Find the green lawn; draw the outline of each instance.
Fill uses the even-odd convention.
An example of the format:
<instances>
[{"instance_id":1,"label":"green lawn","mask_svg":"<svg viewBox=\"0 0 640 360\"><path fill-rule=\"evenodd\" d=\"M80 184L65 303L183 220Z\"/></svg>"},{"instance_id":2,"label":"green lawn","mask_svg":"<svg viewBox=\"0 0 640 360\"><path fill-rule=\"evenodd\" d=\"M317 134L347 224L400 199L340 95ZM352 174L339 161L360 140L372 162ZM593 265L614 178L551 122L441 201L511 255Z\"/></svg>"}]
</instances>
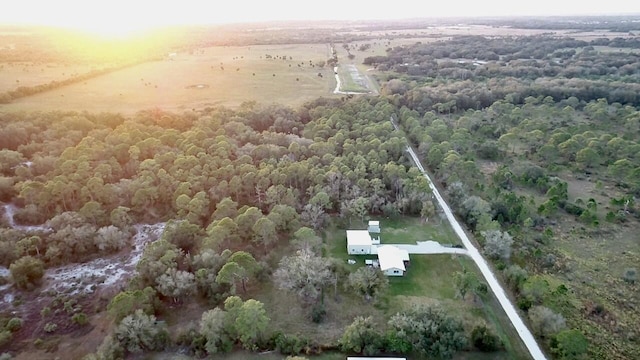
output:
<instances>
[{"instance_id":1,"label":"green lawn","mask_svg":"<svg viewBox=\"0 0 640 360\"><path fill-rule=\"evenodd\" d=\"M414 244L419 241L424 241L431 240L436 241L442 244L461 244L460 240L456 235L448 222L444 221L441 222L439 218L433 217L429 222L425 223L422 219L413 217L404 217L400 218L386 220L381 222L381 243Z\"/></svg>"},{"instance_id":2,"label":"green lawn","mask_svg":"<svg viewBox=\"0 0 640 360\"><path fill-rule=\"evenodd\" d=\"M395 219L386 219L380 221L381 229L381 244L415 244L419 241L433 240L443 244L461 244L460 239L456 235L448 222L444 221L441 222L439 218L433 218L425 223L421 218L415 217L399 217ZM339 228L334 224L326 231L326 241L327 247L331 256L347 260L346 247L346 229L367 229L366 224L354 221L349 227Z\"/></svg>"},{"instance_id":3,"label":"green lawn","mask_svg":"<svg viewBox=\"0 0 640 360\"><path fill-rule=\"evenodd\" d=\"M442 300L455 298L455 288L452 281L453 274L457 271L462 271L463 268L461 264L463 260L468 262L468 259L457 259L462 256L454 255L411 255L411 261L405 276L401 277L390 277L389 296L419 296Z\"/></svg>"}]
</instances>

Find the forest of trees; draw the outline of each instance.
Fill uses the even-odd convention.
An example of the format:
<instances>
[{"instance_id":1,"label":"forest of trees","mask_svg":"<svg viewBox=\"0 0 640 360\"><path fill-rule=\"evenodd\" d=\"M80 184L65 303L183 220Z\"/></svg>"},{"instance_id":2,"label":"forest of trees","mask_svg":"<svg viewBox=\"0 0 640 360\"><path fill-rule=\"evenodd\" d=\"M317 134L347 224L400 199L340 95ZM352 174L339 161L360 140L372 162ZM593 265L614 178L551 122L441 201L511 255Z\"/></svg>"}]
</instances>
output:
<instances>
[{"instance_id":1,"label":"forest of trees","mask_svg":"<svg viewBox=\"0 0 640 360\"><path fill-rule=\"evenodd\" d=\"M637 354L637 313L629 305L637 302L637 256L626 257L624 249L616 260L626 264L623 269L607 272L615 282L581 273L591 267L578 264L576 239L595 242L628 236L637 244L637 236L626 230L637 225L640 212L635 200L640 193L640 120L636 84L640 72L636 53L620 51L596 51L593 46L638 47L636 40L595 40L589 43L569 39L537 36L506 38L460 37L448 41L390 49L386 57L369 58L364 61L389 71L382 91L398 108L398 122L445 190L450 203L461 220L465 222L514 293L519 307L526 313L532 330L560 358L580 358L582 353L589 351L588 358L627 359ZM570 339L577 349L564 351L558 343ZM590 183L591 192L575 187L582 182ZM634 319L624 325L613 318ZM588 286L592 282L604 285Z\"/></svg>"},{"instance_id":2,"label":"forest of trees","mask_svg":"<svg viewBox=\"0 0 640 360\"><path fill-rule=\"evenodd\" d=\"M321 240L317 234L332 217L346 224L353 220L361 221L367 214L418 215L431 200L427 181L404 156L406 140L393 129L390 118L395 108L384 99L366 98L349 101L320 99L297 110L247 103L237 110L214 108L180 115L146 110L127 120L120 115L79 113L15 114L3 115L1 195L2 201L18 205L14 219L19 224L46 224L46 230L32 231L8 227L0 229L0 256L19 289L37 288L46 268L108 256L129 247L134 224L167 222L161 238L147 246L127 287L109 302L109 314L120 324L99 350L98 358L168 346L166 330L159 328L153 318L161 309L194 296L221 307L219 312L204 314L199 335L188 345L198 354L230 350L236 342L249 350L288 346L290 342L305 344L285 352L294 353L319 346L311 340L269 333L246 335L246 331L221 325L233 320L238 325L241 314L235 314L229 295L240 294L273 275L275 285L298 296L314 321L322 321L325 312L320 296L326 286L353 289L369 300L385 288L387 280L366 272L347 277L338 276L343 265L319 256ZM273 249L290 244L300 250L282 261ZM465 337L452 350L468 345ZM370 353L384 349L382 341ZM55 331L54 321L44 330ZM247 300L245 306L262 307Z\"/></svg>"},{"instance_id":3,"label":"forest of trees","mask_svg":"<svg viewBox=\"0 0 640 360\"><path fill-rule=\"evenodd\" d=\"M640 70L637 40L621 38L584 41L546 36L526 37L456 37L446 41L391 48L386 55L363 59L381 72L381 96L318 99L295 109L283 106L245 103L235 109L213 107L176 114L150 108L129 117L111 113L49 112L0 113L0 201L15 208L14 227L5 216L0 221L0 264L11 276L0 278L2 287L10 281L25 299L41 286L45 272L59 266L118 256L130 251L138 224L164 224L162 236L146 246L131 278L113 295L99 298L99 306L83 307L82 298L57 297L39 309L37 334L70 333L88 324L88 317L105 310L114 325L90 359L118 359L132 353L181 348L195 356L205 356L241 348L249 351L276 350L285 355L314 354L329 350L370 355L397 353L429 358L451 358L459 350L496 351L505 344L485 325L471 326L437 307L422 306L381 319L358 315L337 340L329 344L273 329L265 304L247 295L266 283L296 299L308 313L304 321L321 323L326 316L325 293L352 293L366 303L374 301L390 287L387 279L366 268L350 273L323 248L323 232L330 223L345 227L373 215L386 217L417 216L436 212L427 181L405 155L406 145L415 146L456 212L508 287L533 332L550 354L559 359L629 359L639 352L637 250L613 243L616 264L607 263L609 252L582 254L575 250L619 240L638 226L640 211L635 200L640 193ZM192 325L172 334L163 319L178 305L194 301L206 303L208 307ZM0 314L0 349L17 352L26 321L7 310ZM485 284L465 270L452 278L460 298L487 290ZM251 34L243 33L235 40L251 42ZM308 36L322 40L327 33L320 31ZM402 131L394 131L390 118L395 118ZM48 346L38 337L33 346ZM35 231L25 225L40 225Z\"/></svg>"},{"instance_id":4,"label":"forest of trees","mask_svg":"<svg viewBox=\"0 0 640 360\"><path fill-rule=\"evenodd\" d=\"M482 109L502 99L514 104L522 104L527 97L550 96L555 103L573 97L585 102L604 98L610 103L636 106L640 104L638 81L639 77L638 54L627 51L604 52L595 50L593 46L638 47L637 39L597 39L589 42L546 36L522 37L488 39L480 36L465 36L446 41L393 48L386 56L364 58L365 64L375 65L377 69L393 71L386 78L390 80L383 92L390 95L403 94L401 104L423 113L432 109L444 114L451 110Z\"/></svg>"}]
</instances>

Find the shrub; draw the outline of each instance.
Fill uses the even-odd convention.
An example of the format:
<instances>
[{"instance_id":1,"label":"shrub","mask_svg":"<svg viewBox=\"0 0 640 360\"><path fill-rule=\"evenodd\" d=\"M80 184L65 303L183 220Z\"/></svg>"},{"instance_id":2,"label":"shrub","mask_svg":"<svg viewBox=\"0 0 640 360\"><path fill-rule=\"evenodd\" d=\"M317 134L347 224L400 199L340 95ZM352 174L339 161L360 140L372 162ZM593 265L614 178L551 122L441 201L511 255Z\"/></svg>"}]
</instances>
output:
<instances>
[{"instance_id":1,"label":"shrub","mask_svg":"<svg viewBox=\"0 0 640 360\"><path fill-rule=\"evenodd\" d=\"M3 330L5 331L0 331L0 347L1 347L9 343L10 342L12 337L12 333L8 330Z\"/></svg>"},{"instance_id":2,"label":"shrub","mask_svg":"<svg viewBox=\"0 0 640 360\"><path fill-rule=\"evenodd\" d=\"M318 303L313 306L311 315L312 317L312 321L315 323L321 323L324 319L326 315L326 311L323 304L322 303Z\"/></svg>"},{"instance_id":3,"label":"shrub","mask_svg":"<svg viewBox=\"0 0 640 360\"><path fill-rule=\"evenodd\" d=\"M524 311L526 311L530 309L533 304L530 299L529 299L525 297L520 297L517 302L518 308Z\"/></svg>"},{"instance_id":4,"label":"shrub","mask_svg":"<svg viewBox=\"0 0 640 360\"><path fill-rule=\"evenodd\" d=\"M561 359L578 359L581 355L586 353L588 349L588 342L584 335L578 330L575 329L571 330L565 330L560 332L552 339L551 344L552 351L556 354L560 356Z\"/></svg>"},{"instance_id":5,"label":"shrub","mask_svg":"<svg viewBox=\"0 0 640 360\"><path fill-rule=\"evenodd\" d=\"M298 337L294 335L288 335L280 333L275 336L275 346L277 351L284 355L296 355L301 353L305 347L309 346L309 340L302 337Z\"/></svg>"},{"instance_id":6,"label":"shrub","mask_svg":"<svg viewBox=\"0 0 640 360\"><path fill-rule=\"evenodd\" d=\"M47 306L47 307L42 308L42 310L40 312L42 318L44 318L50 315L52 311L50 307Z\"/></svg>"},{"instance_id":7,"label":"shrub","mask_svg":"<svg viewBox=\"0 0 640 360\"><path fill-rule=\"evenodd\" d=\"M44 265L42 261L30 256L26 256L17 260L10 265L10 269L11 275L17 287L23 289L27 289L31 288L40 281L44 274Z\"/></svg>"},{"instance_id":8,"label":"shrub","mask_svg":"<svg viewBox=\"0 0 640 360\"><path fill-rule=\"evenodd\" d=\"M96 351L97 359L103 360L113 360L120 359L124 358L124 350L121 345L112 335L106 336L101 344Z\"/></svg>"},{"instance_id":9,"label":"shrub","mask_svg":"<svg viewBox=\"0 0 640 360\"><path fill-rule=\"evenodd\" d=\"M14 317L7 322L6 329L12 332L14 332L22 328L23 322L21 318Z\"/></svg>"},{"instance_id":10,"label":"shrub","mask_svg":"<svg viewBox=\"0 0 640 360\"><path fill-rule=\"evenodd\" d=\"M52 333L56 331L57 328L57 324L50 322L44 325L44 331L48 333Z\"/></svg>"},{"instance_id":11,"label":"shrub","mask_svg":"<svg viewBox=\"0 0 640 360\"><path fill-rule=\"evenodd\" d=\"M72 322L81 326L85 325L88 323L88 319L86 314L81 312L74 314L71 318Z\"/></svg>"},{"instance_id":12,"label":"shrub","mask_svg":"<svg viewBox=\"0 0 640 360\"><path fill-rule=\"evenodd\" d=\"M71 300L64 302L63 307L64 311L68 314L70 314L74 312L74 306L77 302L78 301L71 299L73 300Z\"/></svg>"},{"instance_id":13,"label":"shrub","mask_svg":"<svg viewBox=\"0 0 640 360\"><path fill-rule=\"evenodd\" d=\"M623 275L623 280L628 283L633 284L637 281L637 272L636 268L629 268L627 269L626 269Z\"/></svg>"},{"instance_id":14,"label":"shrub","mask_svg":"<svg viewBox=\"0 0 640 360\"><path fill-rule=\"evenodd\" d=\"M515 291L519 291L521 286L527 280L528 276L528 272L517 265L511 265L503 271L506 278L507 282L511 288Z\"/></svg>"},{"instance_id":15,"label":"shrub","mask_svg":"<svg viewBox=\"0 0 640 360\"><path fill-rule=\"evenodd\" d=\"M472 331L471 335L471 339L474 346L479 350L483 352L491 352L496 351L500 349L502 345L501 340L494 334L485 325L481 325L475 327Z\"/></svg>"},{"instance_id":16,"label":"shrub","mask_svg":"<svg viewBox=\"0 0 640 360\"><path fill-rule=\"evenodd\" d=\"M161 350L168 342L168 335L164 326L157 322L155 316L145 314L140 308L132 315L126 316L117 327L115 331L115 337L123 348L128 351L133 353L140 352L144 350Z\"/></svg>"},{"instance_id":17,"label":"shrub","mask_svg":"<svg viewBox=\"0 0 640 360\"><path fill-rule=\"evenodd\" d=\"M555 313L549 308L542 306L535 306L528 310L528 315L531 323L531 327L534 333L542 337L553 335L565 329L566 325L564 317L560 314Z\"/></svg>"}]
</instances>

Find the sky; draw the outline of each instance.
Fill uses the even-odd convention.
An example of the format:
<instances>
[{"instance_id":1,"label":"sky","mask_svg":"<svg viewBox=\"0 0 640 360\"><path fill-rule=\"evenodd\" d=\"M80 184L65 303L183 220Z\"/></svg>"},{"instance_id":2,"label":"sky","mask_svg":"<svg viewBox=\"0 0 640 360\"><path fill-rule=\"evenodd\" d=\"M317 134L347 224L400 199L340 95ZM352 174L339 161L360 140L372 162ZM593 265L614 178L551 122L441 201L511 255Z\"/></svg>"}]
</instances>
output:
<instances>
[{"instance_id":1,"label":"sky","mask_svg":"<svg viewBox=\"0 0 640 360\"><path fill-rule=\"evenodd\" d=\"M157 26L173 25L247 22L278 20L352 20L375 19L397 19L427 17L473 16L573 15L624 14L640 14L640 1L622 0L593 1L575 0L434 0L280 0L131 0L14 0L2 6L0 13L0 24L29 24L61 26L100 32L125 32Z\"/></svg>"}]
</instances>

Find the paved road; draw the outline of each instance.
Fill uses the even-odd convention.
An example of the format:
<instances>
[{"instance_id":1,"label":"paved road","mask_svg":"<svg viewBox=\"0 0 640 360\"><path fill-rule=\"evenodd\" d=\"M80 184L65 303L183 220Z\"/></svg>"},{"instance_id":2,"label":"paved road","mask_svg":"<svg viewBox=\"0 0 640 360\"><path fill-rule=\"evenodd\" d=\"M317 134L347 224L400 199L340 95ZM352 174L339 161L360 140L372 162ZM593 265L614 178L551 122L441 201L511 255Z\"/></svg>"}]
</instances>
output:
<instances>
[{"instance_id":1,"label":"paved road","mask_svg":"<svg viewBox=\"0 0 640 360\"><path fill-rule=\"evenodd\" d=\"M505 291L497 279L486 261L470 240L448 205L442 197L422 165L418 157L411 147L407 147L407 151L412 158L415 164L427 179L434 195L452 226L457 235L459 236L468 252L468 254L474 261L487 281L487 283L494 293L497 299L517 331L520 337L534 360L546 360L546 357L534 337L521 318L516 309L507 296ZM392 116L391 121L397 131L399 127L395 123Z\"/></svg>"}]
</instances>

